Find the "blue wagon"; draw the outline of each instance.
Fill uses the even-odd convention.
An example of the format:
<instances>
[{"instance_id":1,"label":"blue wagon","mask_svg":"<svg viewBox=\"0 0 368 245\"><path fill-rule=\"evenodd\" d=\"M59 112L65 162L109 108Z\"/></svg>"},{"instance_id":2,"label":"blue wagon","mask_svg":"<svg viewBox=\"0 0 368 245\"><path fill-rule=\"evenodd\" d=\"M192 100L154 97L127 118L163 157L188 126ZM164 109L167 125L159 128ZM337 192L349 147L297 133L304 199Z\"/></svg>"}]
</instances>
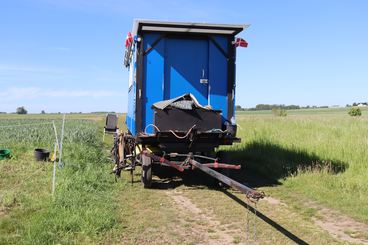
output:
<instances>
[{"instance_id":1,"label":"blue wagon","mask_svg":"<svg viewBox=\"0 0 368 245\"><path fill-rule=\"evenodd\" d=\"M239 168L240 166L219 163L219 158L211 155L219 145L230 145L241 140L236 135L237 127L235 121L235 68L236 46L243 45L238 41L245 41L234 37L247 27L243 25L236 25L170 22L138 20L134 24L132 34L128 33L124 62L129 71L128 111L126 118L126 124L128 131L120 135L116 139L113 151L116 161L115 173L120 174L120 170L126 168L133 171L137 163L142 165L142 181L145 187L150 187L152 178L151 165L155 163L173 167L181 171L195 167L207 172L211 169L212 176L224 182L211 168Z\"/></svg>"}]
</instances>

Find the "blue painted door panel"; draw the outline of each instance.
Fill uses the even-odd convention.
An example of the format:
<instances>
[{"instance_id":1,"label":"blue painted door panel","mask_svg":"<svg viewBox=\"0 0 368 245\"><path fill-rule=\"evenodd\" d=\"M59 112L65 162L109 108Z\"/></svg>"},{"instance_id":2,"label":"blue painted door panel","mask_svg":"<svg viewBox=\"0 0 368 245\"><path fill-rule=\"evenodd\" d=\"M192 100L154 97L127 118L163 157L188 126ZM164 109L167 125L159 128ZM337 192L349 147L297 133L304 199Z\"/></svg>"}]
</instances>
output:
<instances>
[{"instance_id":1,"label":"blue painted door panel","mask_svg":"<svg viewBox=\"0 0 368 245\"><path fill-rule=\"evenodd\" d=\"M227 81L228 77L227 68L227 59L224 55L215 44L211 41L209 44L209 73L210 99L210 103L211 107L218 110L222 110L222 118L223 122L226 120L228 115L227 109ZM214 36L212 37L221 48L225 51L227 51L228 41L227 37L221 36Z\"/></svg>"},{"instance_id":2,"label":"blue painted door panel","mask_svg":"<svg viewBox=\"0 0 368 245\"><path fill-rule=\"evenodd\" d=\"M164 61L165 39L161 39L153 49L144 56L143 78L142 89L143 108L142 123L142 132L147 127L147 133L153 133L153 128L146 126L153 123L153 119L154 115L151 106L155 103L159 101L163 100L163 93L164 71ZM161 35L155 33L152 33L144 35L144 50L147 50L152 47L155 42L159 39Z\"/></svg>"},{"instance_id":3,"label":"blue painted door panel","mask_svg":"<svg viewBox=\"0 0 368 245\"><path fill-rule=\"evenodd\" d=\"M164 99L170 99L184 94L185 93L192 93L202 105L208 105L208 84L201 84L200 79L208 79L208 39L188 39L166 38L165 43L165 64L164 71L165 75L164 94Z\"/></svg>"}]
</instances>

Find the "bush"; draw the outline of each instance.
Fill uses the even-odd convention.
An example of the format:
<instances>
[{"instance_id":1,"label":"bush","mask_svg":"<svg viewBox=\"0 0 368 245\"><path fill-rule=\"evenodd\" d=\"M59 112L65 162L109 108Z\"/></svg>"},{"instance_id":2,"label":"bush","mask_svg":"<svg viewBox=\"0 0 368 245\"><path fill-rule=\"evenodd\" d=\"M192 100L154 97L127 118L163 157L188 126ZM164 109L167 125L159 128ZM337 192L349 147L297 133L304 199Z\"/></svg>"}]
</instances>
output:
<instances>
[{"instance_id":1,"label":"bush","mask_svg":"<svg viewBox=\"0 0 368 245\"><path fill-rule=\"evenodd\" d=\"M19 107L16 109L16 113L19 114L27 114L27 110L22 106L20 107Z\"/></svg>"},{"instance_id":2,"label":"bush","mask_svg":"<svg viewBox=\"0 0 368 245\"><path fill-rule=\"evenodd\" d=\"M360 109L361 108L353 107L349 109L348 114L351 116L361 116L361 114L362 114Z\"/></svg>"},{"instance_id":3,"label":"bush","mask_svg":"<svg viewBox=\"0 0 368 245\"><path fill-rule=\"evenodd\" d=\"M273 107L272 112L275 116L286 117L287 115L287 113L285 109L279 108L274 108Z\"/></svg>"}]
</instances>

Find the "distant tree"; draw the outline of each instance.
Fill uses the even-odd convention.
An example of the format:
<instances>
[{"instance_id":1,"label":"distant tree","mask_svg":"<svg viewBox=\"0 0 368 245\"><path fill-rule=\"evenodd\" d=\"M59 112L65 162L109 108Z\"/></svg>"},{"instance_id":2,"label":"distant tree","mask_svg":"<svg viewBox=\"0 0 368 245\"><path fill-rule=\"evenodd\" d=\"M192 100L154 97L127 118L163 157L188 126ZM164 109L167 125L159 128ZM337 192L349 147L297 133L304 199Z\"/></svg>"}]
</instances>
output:
<instances>
[{"instance_id":1,"label":"distant tree","mask_svg":"<svg viewBox=\"0 0 368 245\"><path fill-rule=\"evenodd\" d=\"M18 107L16 110L16 113L19 114L27 114L28 113L26 109L25 110L24 106L20 106L22 107Z\"/></svg>"},{"instance_id":2,"label":"distant tree","mask_svg":"<svg viewBox=\"0 0 368 245\"><path fill-rule=\"evenodd\" d=\"M293 110L302 108L298 105L293 105L275 104L257 104L255 108L250 108L250 110L270 110L277 109L281 108L287 110Z\"/></svg>"},{"instance_id":3,"label":"distant tree","mask_svg":"<svg viewBox=\"0 0 368 245\"><path fill-rule=\"evenodd\" d=\"M240 105L236 105L236 109L235 107L236 111L242 111L243 109Z\"/></svg>"},{"instance_id":4,"label":"distant tree","mask_svg":"<svg viewBox=\"0 0 368 245\"><path fill-rule=\"evenodd\" d=\"M357 106L359 104L355 102L351 105L353 106Z\"/></svg>"},{"instance_id":5,"label":"distant tree","mask_svg":"<svg viewBox=\"0 0 368 245\"><path fill-rule=\"evenodd\" d=\"M42 109L41 114L46 114L44 110L43 111Z\"/></svg>"},{"instance_id":6,"label":"distant tree","mask_svg":"<svg viewBox=\"0 0 368 245\"><path fill-rule=\"evenodd\" d=\"M351 107L351 105L350 104L346 104L346 107Z\"/></svg>"},{"instance_id":7,"label":"distant tree","mask_svg":"<svg viewBox=\"0 0 368 245\"><path fill-rule=\"evenodd\" d=\"M358 116L362 116L360 115L362 114L360 108L356 107L351 107L348 112L349 115L354 117Z\"/></svg>"}]
</instances>

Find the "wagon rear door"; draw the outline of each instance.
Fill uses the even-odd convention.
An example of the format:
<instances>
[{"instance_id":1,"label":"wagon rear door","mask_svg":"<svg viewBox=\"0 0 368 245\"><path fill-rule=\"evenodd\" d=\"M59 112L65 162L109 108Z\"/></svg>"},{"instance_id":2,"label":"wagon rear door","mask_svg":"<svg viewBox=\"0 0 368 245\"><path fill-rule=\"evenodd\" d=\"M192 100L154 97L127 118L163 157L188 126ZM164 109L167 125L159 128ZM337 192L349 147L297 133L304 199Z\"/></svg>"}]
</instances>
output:
<instances>
[{"instance_id":1,"label":"wagon rear door","mask_svg":"<svg viewBox=\"0 0 368 245\"><path fill-rule=\"evenodd\" d=\"M208 39L192 39L167 37L165 41L165 53L164 76L164 99L170 99L184 94L185 93L192 93L202 105L208 105L208 83L208 61L209 57L208 48Z\"/></svg>"}]
</instances>

